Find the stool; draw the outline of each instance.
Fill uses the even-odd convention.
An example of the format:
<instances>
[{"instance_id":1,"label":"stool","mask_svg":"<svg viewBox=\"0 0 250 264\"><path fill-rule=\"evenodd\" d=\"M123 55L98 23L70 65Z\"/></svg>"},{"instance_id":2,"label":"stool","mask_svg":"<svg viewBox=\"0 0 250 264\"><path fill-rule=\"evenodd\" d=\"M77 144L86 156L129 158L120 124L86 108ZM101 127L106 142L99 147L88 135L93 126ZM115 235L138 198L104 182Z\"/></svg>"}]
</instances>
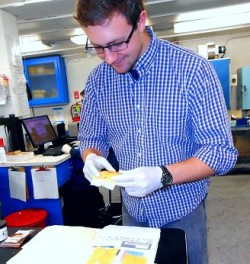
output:
<instances>
[{"instance_id":1,"label":"stool","mask_svg":"<svg viewBox=\"0 0 250 264\"><path fill-rule=\"evenodd\" d=\"M109 201L108 205L103 208L99 210L101 220L103 224L103 226L110 225L122 225L122 204L121 202L117 203L112 202L112 194L110 189L109 191Z\"/></svg>"},{"instance_id":2,"label":"stool","mask_svg":"<svg viewBox=\"0 0 250 264\"><path fill-rule=\"evenodd\" d=\"M4 220L6 220L6 223L8 227L20 227L24 228L35 227L45 227L46 225L46 220L48 215L47 211L43 209L33 208L31 209L25 209L14 212L5 217Z\"/></svg>"}]
</instances>

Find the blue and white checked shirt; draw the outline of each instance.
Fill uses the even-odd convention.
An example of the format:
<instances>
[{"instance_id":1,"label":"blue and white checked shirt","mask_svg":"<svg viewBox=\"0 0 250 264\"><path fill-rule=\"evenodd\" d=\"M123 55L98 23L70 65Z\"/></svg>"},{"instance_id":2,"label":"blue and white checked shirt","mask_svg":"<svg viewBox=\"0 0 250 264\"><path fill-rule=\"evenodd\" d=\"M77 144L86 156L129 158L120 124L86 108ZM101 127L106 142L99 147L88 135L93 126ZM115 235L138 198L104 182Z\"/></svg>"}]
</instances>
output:
<instances>
[{"instance_id":1,"label":"blue and white checked shirt","mask_svg":"<svg viewBox=\"0 0 250 264\"><path fill-rule=\"evenodd\" d=\"M134 80L130 73L120 74L107 64L103 62L90 74L86 86L79 134L81 152L87 148L95 148L101 151L105 157L108 153L108 149L112 146L119 162L120 169L125 170L133 169L142 166L152 166L172 164L192 157L196 157L215 170L217 175L225 174L235 165L237 157L237 151L234 147L222 90L215 72L207 60L186 49L163 40L159 40L150 29L146 29L151 36L151 42L146 52L140 57L135 66L139 74L139 80ZM141 198L129 196L122 188L123 201L129 213L139 221L148 222L151 227L158 227L183 217L194 210L207 194L210 179L203 179L198 181L175 185L165 189L160 189L145 197Z\"/></svg>"}]
</instances>

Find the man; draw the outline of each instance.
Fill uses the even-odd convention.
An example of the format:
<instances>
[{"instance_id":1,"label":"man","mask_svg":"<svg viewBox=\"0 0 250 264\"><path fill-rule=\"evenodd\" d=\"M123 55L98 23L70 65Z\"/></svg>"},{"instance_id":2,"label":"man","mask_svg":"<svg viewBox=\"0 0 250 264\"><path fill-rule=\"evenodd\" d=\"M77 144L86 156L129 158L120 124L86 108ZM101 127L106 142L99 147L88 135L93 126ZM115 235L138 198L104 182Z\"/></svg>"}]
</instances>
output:
<instances>
[{"instance_id":1,"label":"man","mask_svg":"<svg viewBox=\"0 0 250 264\"><path fill-rule=\"evenodd\" d=\"M233 145L229 123L221 86L215 72L208 61L188 50L157 38L150 28L146 27L147 14L141 0L78 0L76 18L89 38L85 49L96 54L104 61L94 69L87 80L79 136L82 156L85 161L84 172L89 181L103 169L115 171L106 159L110 147L112 147L117 157L122 174L114 179L121 187L123 202L123 224L166 228L167 227L178 227L184 229L187 235L189 259L190 263L207 263L207 240L205 202L209 185L209 177L213 175L224 175L236 164L237 152Z\"/></svg>"}]
</instances>

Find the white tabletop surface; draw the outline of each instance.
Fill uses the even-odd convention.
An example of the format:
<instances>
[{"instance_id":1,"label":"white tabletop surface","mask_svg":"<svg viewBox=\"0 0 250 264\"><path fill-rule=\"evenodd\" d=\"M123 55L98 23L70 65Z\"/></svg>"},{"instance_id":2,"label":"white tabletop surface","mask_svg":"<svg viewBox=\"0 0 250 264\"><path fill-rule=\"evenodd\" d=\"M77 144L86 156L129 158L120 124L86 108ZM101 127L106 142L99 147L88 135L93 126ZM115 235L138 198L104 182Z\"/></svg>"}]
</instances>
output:
<instances>
[{"instance_id":1,"label":"white tabletop surface","mask_svg":"<svg viewBox=\"0 0 250 264\"><path fill-rule=\"evenodd\" d=\"M54 166L62 163L70 158L70 154L64 154L57 156L44 156L40 154L41 155L35 155L34 158L30 159L26 161L15 161L10 162L0 163L0 167L19 166L43 166L41 165L48 166Z\"/></svg>"}]
</instances>

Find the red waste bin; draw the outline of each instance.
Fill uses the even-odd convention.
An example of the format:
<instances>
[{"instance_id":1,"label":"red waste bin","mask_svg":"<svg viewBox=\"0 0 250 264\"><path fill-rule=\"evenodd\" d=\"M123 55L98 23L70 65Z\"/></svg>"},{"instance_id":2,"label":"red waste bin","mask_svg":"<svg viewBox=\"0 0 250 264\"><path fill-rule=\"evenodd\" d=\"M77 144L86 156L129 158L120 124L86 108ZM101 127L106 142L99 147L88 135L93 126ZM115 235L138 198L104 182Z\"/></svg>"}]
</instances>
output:
<instances>
[{"instance_id":1,"label":"red waste bin","mask_svg":"<svg viewBox=\"0 0 250 264\"><path fill-rule=\"evenodd\" d=\"M46 221L48 214L46 210L42 209L34 208L31 209L25 209L14 212L5 217L6 223L8 227L20 227L24 228L35 227L45 227L46 225Z\"/></svg>"}]
</instances>

